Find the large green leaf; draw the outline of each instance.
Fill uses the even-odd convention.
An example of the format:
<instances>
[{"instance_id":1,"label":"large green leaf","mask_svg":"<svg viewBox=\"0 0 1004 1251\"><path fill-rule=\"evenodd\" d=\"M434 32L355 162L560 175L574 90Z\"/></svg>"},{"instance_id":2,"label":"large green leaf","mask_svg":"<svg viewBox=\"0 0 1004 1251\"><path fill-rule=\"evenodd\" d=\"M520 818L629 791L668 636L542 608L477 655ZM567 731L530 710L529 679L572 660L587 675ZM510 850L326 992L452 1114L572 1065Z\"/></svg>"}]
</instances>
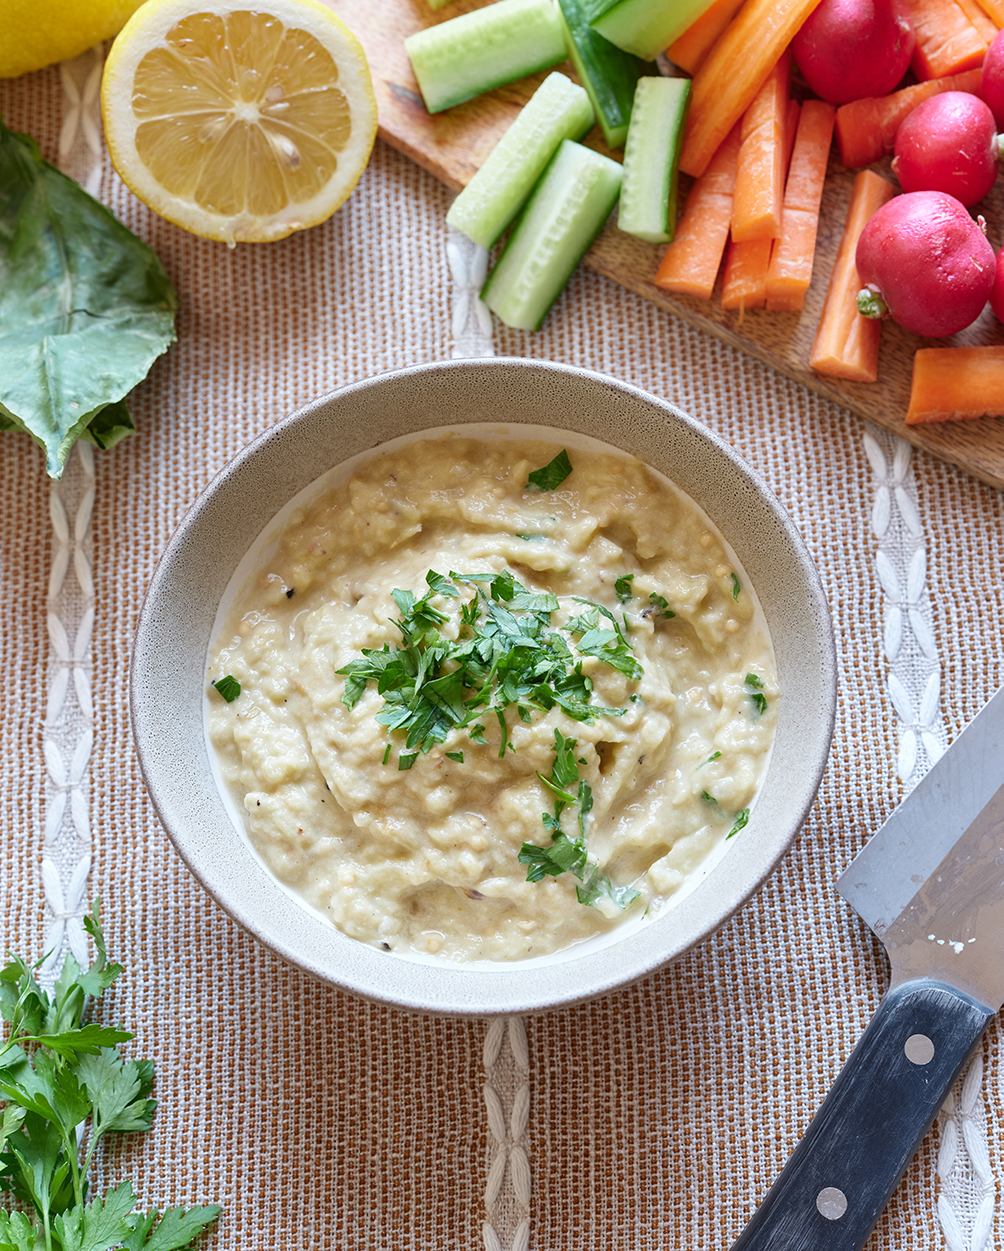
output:
<instances>
[{"instance_id":1,"label":"large green leaf","mask_svg":"<svg viewBox=\"0 0 1004 1251\"><path fill-rule=\"evenodd\" d=\"M33 139L11 132L0 119L0 430L24 430L44 448L48 475L58 479L74 441L80 436L100 447L110 447L134 428L123 398L146 375L155 359L173 342L177 296L157 255L76 183L43 160Z\"/></svg>"}]
</instances>

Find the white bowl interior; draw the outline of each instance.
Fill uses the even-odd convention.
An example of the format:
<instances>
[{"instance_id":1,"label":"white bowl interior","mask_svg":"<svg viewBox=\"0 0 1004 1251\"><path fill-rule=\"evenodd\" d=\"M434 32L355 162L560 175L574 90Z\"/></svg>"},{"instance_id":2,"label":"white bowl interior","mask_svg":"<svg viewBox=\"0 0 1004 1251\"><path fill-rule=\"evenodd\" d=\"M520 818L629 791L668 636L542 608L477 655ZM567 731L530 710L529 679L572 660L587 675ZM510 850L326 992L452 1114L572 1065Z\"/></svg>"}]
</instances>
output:
<instances>
[{"instance_id":1,"label":"white bowl interior","mask_svg":"<svg viewBox=\"0 0 1004 1251\"><path fill-rule=\"evenodd\" d=\"M192 872L227 912L265 945L308 972L365 997L407 1008L456 1015L526 1012L573 1003L634 980L676 958L719 927L762 884L799 831L814 797L828 756L836 700L836 665L830 616L814 566L794 525L768 488L726 444L670 404L609 378L573 368L516 358L441 362L380 375L320 398L259 436L216 477L183 520L157 568L140 619L132 659L130 710L144 779L160 819ZM292 498L343 461L402 435L469 423L542 426L574 432L626 450L665 474L700 505L729 541L758 595L774 646L782 695L771 761L742 838L660 916L643 924L627 924L597 943L510 965L462 965L397 957L348 938L288 893L254 855L222 791L203 727L206 657L221 601L253 542Z\"/></svg>"}]
</instances>

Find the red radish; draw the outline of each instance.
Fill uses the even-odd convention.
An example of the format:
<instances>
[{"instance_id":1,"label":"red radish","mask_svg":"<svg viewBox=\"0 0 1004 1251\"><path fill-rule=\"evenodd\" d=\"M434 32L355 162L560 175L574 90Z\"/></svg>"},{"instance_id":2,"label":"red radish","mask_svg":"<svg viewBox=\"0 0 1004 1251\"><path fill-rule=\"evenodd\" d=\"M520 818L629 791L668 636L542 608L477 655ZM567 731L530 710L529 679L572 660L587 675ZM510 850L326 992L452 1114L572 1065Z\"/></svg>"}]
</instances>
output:
<instances>
[{"instance_id":1,"label":"red radish","mask_svg":"<svg viewBox=\"0 0 1004 1251\"><path fill-rule=\"evenodd\" d=\"M822 0L795 35L791 45L795 61L808 85L816 95L833 104L840 105L860 98L885 95L897 86L909 66L915 43L914 29L905 0Z\"/></svg>"},{"instance_id":2,"label":"red radish","mask_svg":"<svg viewBox=\"0 0 1004 1251\"><path fill-rule=\"evenodd\" d=\"M1004 29L998 33L990 44L984 58L982 69L982 81L980 90L982 97L990 108L998 126L1004 129Z\"/></svg>"},{"instance_id":3,"label":"red radish","mask_svg":"<svg viewBox=\"0 0 1004 1251\"><path fill-rule=\"evenodd\" d=\"M1001 147L993 114L981 98L967 92L947 91L931 97L920 104L906 117L897 130L892 168L904 191L938 190L948 193L969 207L985 197L993 186L997 176Z\"/></svg>"},{"instance_id":4,"label":"red radish","mask_svg":"<svg viewBox=\"0 0 1004 1251\"><path fill-rule=\"evenodd\" d=\"M997 255L995 270L995 278L990 297L990 304L994 313L1000 321L1004 322L1004 247Z\"/></svg>"},{"instance_id":5,"label":"red radish","mask_svg":"<svg viewBox=\"0 0 1004 1251\"><path fill-rule=\"evenodd\" d=\"M956 198L939 191L919 191L896 196L875 213L859 236L856 252L856 265L863 288L858 301L859 312L873 318L888 315L906 330L928 337L944 337L964 329L979 317L989 299L995 276L995 256L983 230Z\"/></svg>"}]
</instances>

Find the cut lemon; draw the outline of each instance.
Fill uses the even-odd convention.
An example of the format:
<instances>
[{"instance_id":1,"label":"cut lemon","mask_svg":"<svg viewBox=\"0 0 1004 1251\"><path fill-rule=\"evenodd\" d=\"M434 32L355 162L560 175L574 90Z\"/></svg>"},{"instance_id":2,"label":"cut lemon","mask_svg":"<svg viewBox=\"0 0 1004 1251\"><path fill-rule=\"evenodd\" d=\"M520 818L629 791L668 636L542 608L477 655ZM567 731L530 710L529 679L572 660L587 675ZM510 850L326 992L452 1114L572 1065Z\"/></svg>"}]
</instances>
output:
<instances>
[{"instance_id":1,"label":"cut lemon","mask_svg":"<svg viewBox=\"0 0 1004 1251\"><path fill-rule=\"evenodd\" d=\"M147 0L118 35L109 54L102 83L102 110L108 147L115 168L132 191L159 215L200 236L226 242L275 240L329 218L351 193L367 164L376 136L377 112L368 65L361 45L345 24L318 0L263 0L252 9L238 0Z\"/></svg>"},{"instance_id":2,"label":"cut lemon","mask_svg":"<svg viewBox=\"0 0 1004 1251\"><path fill-rule=\"evenodd\" d=\"M0 4L0 78L15 77L78 55L102 41L114 37L143 0L3 0Z\"/></svg>"}]
</instances>

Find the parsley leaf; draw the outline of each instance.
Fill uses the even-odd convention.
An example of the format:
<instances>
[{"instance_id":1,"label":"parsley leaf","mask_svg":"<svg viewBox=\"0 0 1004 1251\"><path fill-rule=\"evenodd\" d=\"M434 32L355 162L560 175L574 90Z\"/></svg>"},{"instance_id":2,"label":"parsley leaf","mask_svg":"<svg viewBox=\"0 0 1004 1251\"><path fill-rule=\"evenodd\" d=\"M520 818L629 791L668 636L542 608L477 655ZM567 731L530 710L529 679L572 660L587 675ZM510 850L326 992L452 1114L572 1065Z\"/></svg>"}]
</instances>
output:
<instances>
[{"instance_id":1,"label":"parsley leaf","mask_svg":"<svg viewBox=\"0 0 1004 1251\"><path fill-rule=\"evenodd\" d=\"M669 606L669 604L665 597L652 591L649 596L650 602L660 609L664 618L669 619L673 618L677 615Z\"/></svg>"},{"instance_id":2,"label":"parsley leaf","mask_svg":"<svg viewBox=\"0 0 1004 1251\"><path fill-rule=\"evenodd\" d=\"M733 570L730 575L733 599L737 601L741 590L740 581L736 573Z\"/></svg>"},{"instance_id":3,"label":"parsley leaf","mask_svg":"<svg viewBox=\"0 0 1004 1251\"><path fill-rule=\"evenodd\" d=\"M761 689L764 685L763 681L759 676L754 673L747 673L744 679L746 686L753 688L750 692L750 697L757 711L757 715L763 715L767 709L767 700Z\"/></svg>"},{"instance_id":4,"label":"parsley leaf","mask_svg":"<svg viewBox=\"0 0 1004 1251\"><path fill-rule=\"evenodd\" d=\"M598 716L623 716L626 710L592 703L593 681L583 670L582 657L593 657L635 681L644 674L625 633L611 612L603 606L574 596L586 609L559 628L551 621L562 605L554 593L535 591L521 584L509 570L441 573L430 569L424 577L430 593L420 599L409 589L395 588L391 593L400 615L393 621L403 640L399 646L365 650L337 671L346 679L341 703L351 711L372 681L384 702L374 718L392 734L404 734L404 748L397 757L399 771L411 770L418 757L460 730L475 744L486 745L484 718L494 716L499 732L499 758L514 750L510 735L509 708L525 725L557 706L573 720L592 724ZM543 813L544 823L556 840L564 836L559 819L568 806L578 809L579 836L574 855L565 847L525 850L535 881L548 874L567 871L559 867L570 855L579 875L586 871L585 828L593 800L590 786L579 779L574 740L555 729L555 757L550 776L538 775L555 800L553 814ZM458 602L452 620L428 601L436 594ZM585 892L607 901L621 896L590 885ZM464 751L449 751L446 756L462 764ZM391 751L389 743L382 756L385 764Z\"/></svg>"},{"instance_id":5,"label":"parsley leaf","mask_svg":"<svg viewBox=\"0 0 1004 1251\"><path fill-rule=\"evenodd\" d=\"M572 473L572 466L566 449L562 449L547 465L530 473L524 490L535 489L541 491L553 491Z\"/></svg>"},{"instance_id":6,"label":"parsley leaf","mask_svg":"<svg viewBox=\"0 0 1004 1251\"><path fill-rule=\"evenodd\" d=\"M240 696L242 688L240 683L231 675L226 675L212 684L225 701L229 703L235 700Z\"/></svg>"},{"instance_id":7,"label":"parsley leaf","mask_svg":"<svg viewBox=\"0 0 1004 1251\"><path fill-rule=\"evenodd\" d=\"M149 1130L156 1103L148 1098L155 1075L150 1061L121 1058L117 1045L134 1037L129 1031L84 1020L89 1007L122 973L122 966L108 961L97 901L84 923L95 944L97 956L86 971L67 955L51 993L42 989L35 975L38 967L13 954L0 973L0 1013L9 1030L0 1052L0 1098L4 1103L0 1125L0 1185L31 1212L0 1210L0 1251L109 1251L120 1246L128 1251L172 1251L187 1246L219 1214L219 1207L209 1206L144 1215L134 1212L136 1197L128 1181L89 1201L87 1176L96 1148L106 1134Z\"/></svg>"},{"instance_id":8,"label":"parsley leaf","mask_svg":"<svg viewBox=\"0 0 1004 1251\"><path fill-rule=\"evenodd\" d=\"M633 593L631 585L634 579L635 574L628 574L620 577L615 581L614 588L619 601L623 603L630 599Z\"/></svg>"},{"instance_id":9,"label":"parsley leaf","mask_svg":"<svg viewBox=\"0 0 1004 1251\"><path fill-rule=\"evenodd\" d=\"M748 822L751 810L747 807L739 811L735 816L732 827L725 838L730 838L745 828Z\"/></svg>"}]
</instances>

